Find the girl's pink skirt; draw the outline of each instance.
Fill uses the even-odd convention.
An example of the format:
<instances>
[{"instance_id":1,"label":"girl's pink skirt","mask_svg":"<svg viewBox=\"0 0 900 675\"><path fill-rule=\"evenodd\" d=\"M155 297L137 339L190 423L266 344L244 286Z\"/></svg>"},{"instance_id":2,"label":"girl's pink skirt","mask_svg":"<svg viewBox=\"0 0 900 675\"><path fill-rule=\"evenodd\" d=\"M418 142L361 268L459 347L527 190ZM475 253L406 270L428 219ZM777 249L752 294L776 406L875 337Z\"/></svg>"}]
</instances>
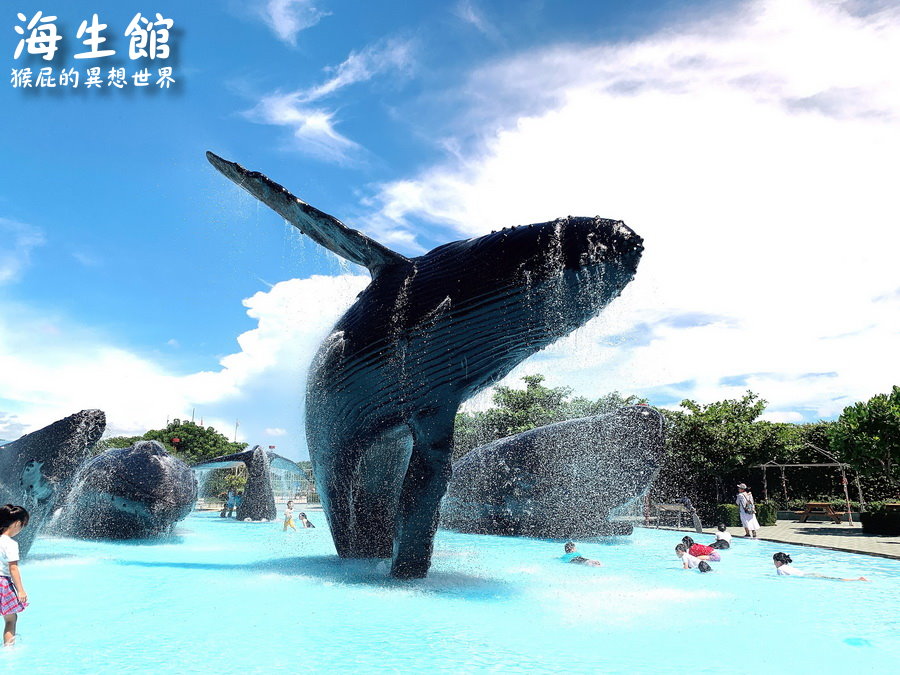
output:
<instances>
[{"instance_id":1,"label":"girl's pink skirt","mask_svg":"<svg viewBox=\"0 0 900 675\"><path fill-rule=\"evenodd\" d=\"M26 604L21 603L15 589L11 579L7 577L0 576L0 615L4 616L24 611Z\"/></svg>"}]
</instances>

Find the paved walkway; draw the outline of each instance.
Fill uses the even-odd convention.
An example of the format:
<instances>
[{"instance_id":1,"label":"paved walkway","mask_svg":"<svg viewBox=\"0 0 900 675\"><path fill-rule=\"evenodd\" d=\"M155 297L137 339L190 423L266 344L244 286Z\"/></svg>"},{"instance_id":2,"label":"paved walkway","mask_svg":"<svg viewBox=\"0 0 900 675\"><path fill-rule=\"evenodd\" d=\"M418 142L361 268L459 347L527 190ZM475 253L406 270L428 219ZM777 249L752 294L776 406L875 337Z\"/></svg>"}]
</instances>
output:
<instances>
[{"instance_id":1,"label":"paved walkway","mask_svg":"<svg viewBox=\"0 0 900 675\"><path fill-rule=\"evenodd\" d=\"M813 522L801 523L790 520L779 520L776 525L763 527L758 532L759 539L801 545L814 546L836 550L891 558L900 559L900 536L888 536L863 533L859 522L851 526L845 523L837 524L829 522ZM735 538L743 538L744 530L740 527L730 527L729 530ZM660 529L676 529L687 532L694 532L693 528L678 528L661 526ZM715 528L704 528L704 534L714 535Z\"/></svg>"}]
</instances>

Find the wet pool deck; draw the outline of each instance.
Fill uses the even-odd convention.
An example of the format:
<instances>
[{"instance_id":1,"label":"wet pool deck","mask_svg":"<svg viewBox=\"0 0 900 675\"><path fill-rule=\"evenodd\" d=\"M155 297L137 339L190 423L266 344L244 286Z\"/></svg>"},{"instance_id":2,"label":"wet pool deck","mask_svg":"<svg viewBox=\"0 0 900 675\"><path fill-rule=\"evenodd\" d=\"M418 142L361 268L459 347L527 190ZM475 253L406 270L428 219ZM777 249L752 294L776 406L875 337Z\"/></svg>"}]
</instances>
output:
<instances>
[{"instance_id":1,"label":"wet pool deck","mask_svg":"<svg viewBox=\"0 0 900 675\"><path fill-rule=\"evenodd\" d=\"M776 525L761 527L757 536L763 540L800 545L813 546L835 550L891 558L900 559L900 536L877 535L864 533L859 522L849 526L846 522L838 524L827 522L810 522L802 523L790 520L779 520ZM737 539L744 538L744 530L740 527L729 527L729 532ZM694 532L693 528L660 526L660 529ZM713 536L716 531L714 527L705 527L703 533Z\"/></svg>"}]
</instances>

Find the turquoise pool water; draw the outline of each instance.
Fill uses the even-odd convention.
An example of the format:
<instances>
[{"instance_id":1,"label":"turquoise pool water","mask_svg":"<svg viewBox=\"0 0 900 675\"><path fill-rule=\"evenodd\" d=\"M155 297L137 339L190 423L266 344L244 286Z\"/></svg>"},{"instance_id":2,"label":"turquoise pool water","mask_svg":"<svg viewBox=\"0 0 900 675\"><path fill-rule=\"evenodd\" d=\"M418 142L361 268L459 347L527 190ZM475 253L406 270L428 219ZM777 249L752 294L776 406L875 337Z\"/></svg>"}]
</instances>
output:
<instances>
[{"instance_id":1,"label":"turquoise pool water","mask_svg":"<svg viewBox=\"0 0 900 675\"><path fill-rule=\"evenodd\" d=\"M900 657L900 561L754 541L736 541L712 575L682 570L672 550L682 533L647 530L610 542L581 542L578 550L605 563L601 570L560 563L561 543L439 532L431 576L417 582L395 582L386 577L388 564L337 559L321 512L309 514L318 529L284 533L279 523L256 524L222 520L215 514L194 514L184 521L173 536L157 543L102 543L65 539L39 539L21 571L33 605L19 617L20 645L0 653L0 672L55 673L510 672L682 673L781 670L790 673L895 673ZM869 576L871 584L776 577L770 555L779 549L791 553L798 568L842 576Z\"/></svg>"}]
</instances>

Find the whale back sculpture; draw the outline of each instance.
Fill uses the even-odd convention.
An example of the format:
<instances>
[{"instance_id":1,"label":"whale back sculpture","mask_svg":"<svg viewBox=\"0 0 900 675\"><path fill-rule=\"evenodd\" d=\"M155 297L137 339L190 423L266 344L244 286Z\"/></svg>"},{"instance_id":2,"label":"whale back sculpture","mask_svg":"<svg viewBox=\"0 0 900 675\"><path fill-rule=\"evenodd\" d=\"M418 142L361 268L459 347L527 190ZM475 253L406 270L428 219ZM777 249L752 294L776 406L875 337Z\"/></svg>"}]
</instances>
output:
<instances>
[{"instance_id":1,"label":"whale back sculpture","mask_svg":"<svg viewBox=\"0 0 900 675\"><path fill-rule=\"evenodd\" d=\"M551 424L498 440L475 449L454 463L452 479L441 507L441 525L459 531L474 533L574 539L613 534L630 534L633 526L624 522L610 521L610 512L641 497L650 487L657 474L664 449L664 418L655 408L640 405L624 407L612 413Z\"/></svg>"},{"instance_id":2,"label":"whale back sculpture","mask_svg":"<svg viewBox=\"0 0 900 675\"><path fill-rule=\"evenodd\" d=\"M338 554L343 557L393 557L391 575L404 578L425 576L429 566L440 501L450 476L453 423L459 404L503 377L523 360L597 315L632 279L643 249L641 238L619 221L579 217L505 229L482 237L449 243L413 259L401 256L291 195L286 189L262 175L208 153L212 165L322 245L371 271L372 282L340 319L315 356L307 382L306 421L307 440L318 489Z\"/></svg>"},{"instance_id":3,"label":"whale back sculpture","mask_svg":"<svg viewBox=\"0 0 900 675\"><path fill-rule=\"evenodd\" d=\"M0 447L0 503L14 503L26 508L30 515L29 525L16 537L22 557L27 554L36 537L49 520L55 504L66 495L77 469L103 434L106 423L105 413L99 410L84 410Z\"/></svg>"},{"instance_id":4,"label":"whale back sculpture","mask_svg":"<svg viewBox=\"0 0 900 675\"><path fill-rule=\"evenodd\" d=\"M90 459L79 469L71 490L56 520L56 528L59 533L89 539L127 539L151 537L165 532L189 514L197 497L197 482L191 469L181 460L169 454L158 441L139 441L130 447L110 449Z\"/></svg>"}]
</instances>

